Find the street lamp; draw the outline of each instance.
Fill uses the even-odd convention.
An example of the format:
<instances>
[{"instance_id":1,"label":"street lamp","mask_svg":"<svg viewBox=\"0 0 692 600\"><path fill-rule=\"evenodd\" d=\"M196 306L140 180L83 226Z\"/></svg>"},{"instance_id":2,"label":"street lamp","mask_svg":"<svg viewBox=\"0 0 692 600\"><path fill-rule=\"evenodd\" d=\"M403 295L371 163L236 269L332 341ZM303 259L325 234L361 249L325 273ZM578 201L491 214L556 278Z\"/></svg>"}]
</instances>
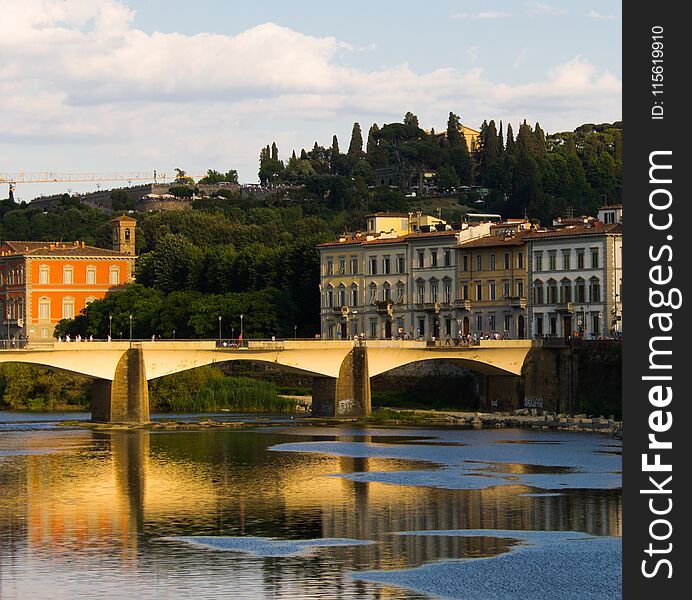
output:
<instances>
[{"instance_id":1,"label":"street lamp","mask_svg":"<svg viewBox=\"0 0 692 600\"><path fill-rule=\"evenodd\" d=\"M240 314L240 339L241 343L243 339L243 321L244 315L242 314Z\"/></svg>"},{"instance_id":2,"label":"street lamp","mask_svg":"<svg viewBox=\"0 0 692 600\"><path fill-rule=\"evenodd\" d=\"M109 342L112 338L112 315L109 314Z\"/></svg>"},{"instance_id":3,"label":"street lamp","mask_svg":"<svg viewBox=\"0 0 692 600\"><path fill-rule=\"evenodd\" d=\"M129 315L129 327L130 325L129 335L130 343L132 340L132 328L133 322L132 324L133 316L134 315Z\"/></svg>"},{"instance_id":4,"label":"street lamp","mask_svg":"<svg viewBox=\"0 0 692 600\"><path fill-rule=\"evenodd\" d=\"M297 325L294 325L294 339L297 339Z\"/></svg>"},{"instance_id":5,"label":"street lamp","mask_svg":"<svg viewBox=\"0 0 692 600\"><path fill-rule=\"evenodd\" d=\"M219 334L219 344L221 341L222 333L221 328L222 330L222 316L220 315L218 316Z\"/></svg>"},{"instance_id":6,"label":"street lamp","mask_svg":"<svg viewBox=\"0 0 692 600\"><path fill-rule=\"evenodd\" d=\"M173 328L172 333L173 340L175 340L176 334L176 330L174 329Z\"/></svg>"}]
</instances>

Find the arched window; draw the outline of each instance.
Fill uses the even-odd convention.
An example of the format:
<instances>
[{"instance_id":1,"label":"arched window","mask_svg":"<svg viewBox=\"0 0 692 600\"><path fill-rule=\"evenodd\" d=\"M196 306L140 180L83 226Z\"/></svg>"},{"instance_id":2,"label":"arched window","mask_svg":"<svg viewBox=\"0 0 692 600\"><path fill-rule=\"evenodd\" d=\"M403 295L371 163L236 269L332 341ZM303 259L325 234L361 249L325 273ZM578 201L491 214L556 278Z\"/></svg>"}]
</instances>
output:
<instances>
[{"instance_id":1,"label":"arched window","mask_svg":"<svg viewBox=\"0 0 692 600\"><path fill-rule=\"evenodd\" d=\"M567 303L572 301L572 296L571 281L567 278L563 278L560 283L560 302Z\"/></svg>"},{"instance_id":2,"label":"arched window","mask_svg":"<svg viewBox=\"0 0 692 600\"><path fill-rule=\"evenodd\" d=\"M89 306L88 305L96 300L97 300L97 298L93 296L90 296L85 299L85 306Z\"/></svg>"},{"instance_id":3,"label":"arched window","mask_svg":"<svg viewBox=\"0 0 692 600\"><path fill-rule=\"evenodd\" d=\"M586 289L585 280L579 276L575 281L575 301L578 303L582 303L586 302Z\"/></svg>"},{"instance_id":4,"label":"arched window","mask_svg":"<svg viewBox=\"0 0 692 600\"><path fill-rule=\"evenodd\" d=\"M39 284L50 284L50 265L39 265Z\"/></svg>"},{"instance_id":5,"label":"arched window","mask_svg":"<svg viewBox=\"0 0 692 600\"><path fill-rule=\"evenodd\" d=\"M556 304L558 300L558 295L557 282L553 279L549 279L547 283L547 304Z\"/></svg>"},{"instance_id":6,"label":"arched window","mask_svg":"<svg viewBox=\"0 0 692 600\"><path fill-rule=\"evenodd\" d=\"M333 288L330 283L326 288L325 297L325 306L328 307L333 307L334 305L334 292Z\"/></svg>"},{"instance_id":7,"label":"arched window","mask_svg":"<svg viewBox=\"0 0 692 600\"><path fill-rule=\"evenodd\" d=\"M73 271L73 267L70 265L64 265L63 268L63 284L70 285L74 283Z\"/></svg>"},{"instance_id":8,"label":"arched window","mask_svg":"<svg viewBox=\"0 0 692 600\"><path fill-rule=\"evenodd\" d=\"M356 284L352 284L350 293L351 295L351 306L355 307L359 305L359 298L358 287Z\"/></svg>"},{"instance_id":9,"label":"arched window","mask_svg":"<svg viewBox=\"0 0 692 600\"><path fill-rule=\"evenodd\" d=\"M339 285L338 290L338 306L342 307L347 305L346 298L346 289L344 284L343 283Z\"/></svg>"},{"instance_id":10,"label":"arched window","mask_svg":"<svg viewBox=\"0 0 692 600\"><path fill-rule=\"evenodd\" d=\"M369 304L375 304L375 303L377 299L377 286L375 283L371 283L369 289Z\"/></svg>"},{"instance_id":11,"label":"arched window","mask_svg":"<svg viewBox=\"0 0 692 600\"><path fill-rule=\"evenodd\" d=\"M130 242L131 234L130 229L129 227L125 229L125 240L126 242Z\"/></svg>"},{"instance_id":12,"label":"arched window","mask_svg":"<svg viewBox=\"0 0 692 600\"><path fill-rule=\"evenodd\" d=\"M109 283L112 285L118 285L120 282L120 268L117 266L111 266L109 269Z\"/></svg>"},{"instance_id":13,"label":"arched window","mask_svg":"<svg viewBox=\"0 0 692 600\"><path fill-rule=\"evenodd\" d=\"M600 302L600 282L598 278L592 277L590 280L590 302Z\"/></svg>"},{"instance_id":14,"label":"arched window","mask_svg":"<svg viewBox=\"0 0 692 600\"><path fill-rule=\"evenodd\" d=\"M541 279L536 279L533 286L534 296L533 300L534 304L544 304L544 292L543 283Z\"/></svg>"},{"instance_id":15,"label":"arched window","mask_svg":"<svg viewBox=\"0 0 692 600\"><path fill-rule=\"evenodd\" d=\"M66 296L62 300L62 319L73 319L75 315L75 301L73 297Z\"/></svg>"},{"instance_id":16,"label":"arched window","mask_svg":"<svg viewBox=\"0 0 692 600\"><path fill-rule=\"evenodd\" d=\"M391 287L388 281L383 285L382 292L382 301L387 302L391 301Z\"/></svg>"},{"instance_id":17,"label":"arched window","mask_svg":"<svg viewBox=\"0 0 692 600\"><path fill-rule=\"evenodd\" d=\"M42 321L49 321L51 317L51 303L50 298L46 297L41 297L38 302L39 320Z\"/></svg>"},{"instance_id":18,"label":"arched window","mask_svg":"<svg viewBox=\"0 0 692 600\"><path fill-rule=\"evenodd\" d=\"M97 270L94 265L88 265L86 268L86 285L96 285L96 276Z\"/></svg>"}]
</instances>

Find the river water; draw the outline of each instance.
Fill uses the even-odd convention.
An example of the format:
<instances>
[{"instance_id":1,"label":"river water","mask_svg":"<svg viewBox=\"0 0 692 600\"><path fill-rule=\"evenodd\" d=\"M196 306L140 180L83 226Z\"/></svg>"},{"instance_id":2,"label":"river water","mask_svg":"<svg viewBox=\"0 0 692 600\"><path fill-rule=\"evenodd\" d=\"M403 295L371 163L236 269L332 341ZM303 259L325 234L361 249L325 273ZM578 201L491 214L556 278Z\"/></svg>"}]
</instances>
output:
<instances>
[{"instance_id":1,"label":"river water","mask_svg":"<svg viewBox=\"0 0 692 600\"><path fill-rule=\"evenodd\" d=\"M574 599L585 600L621 597L621 445L608 435L509 429L390 428L318 427L296 421L274 423L245 416L248 428L227 430L94 432L57 426L56 421L76 415L27 416L0 412L0 599L137 598L353 598Z\"/></svg>"}]
</instances>

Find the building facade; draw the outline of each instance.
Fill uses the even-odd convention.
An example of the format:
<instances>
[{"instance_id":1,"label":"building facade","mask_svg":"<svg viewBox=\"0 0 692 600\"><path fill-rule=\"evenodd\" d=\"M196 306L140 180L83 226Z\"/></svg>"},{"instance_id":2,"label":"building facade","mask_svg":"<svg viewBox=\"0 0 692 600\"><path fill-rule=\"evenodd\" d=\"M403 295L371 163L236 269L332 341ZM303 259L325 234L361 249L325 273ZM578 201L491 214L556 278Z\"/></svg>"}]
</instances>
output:
<instances>
[{"instance_id":1,"label":"building facade","mask_svg":"<svg viewBox=\"0 0 692 600\"><path fill-rule=\"evenodd\" d=\"M397 213L379 213L367 217L367 232L354 234L319 246L321 267L321 335L327 339L343 339L361 334L370 339L388 339L396 337L429 338L457 337L462 310L459 301L456 249L460 242L488 234L491 225L485 222L454 231L441 219L419 214Z\"/></svg>"},{"instance_id":2,"label":"building facade","mask_svg":"<svg viewBox=\"0 0 692 600\"><path fill-rule=\"evenodd\" d=\"M135 254L135 220L128 217L120 217L111 221L114 249L110 250L88 246L81 242L47 242L5 241L0 246L0 307L3 317L3 329L0 333L0 338L11 340L52 341L55 326L62 318L73 318L92 301L103 298L108 291L133 281Z\"/></svg>"},{"instance_id":3,"label":"building facade","mask_svg":"<svg viewBox=\"0 0 692 600\"><path fill-rule=\"evenodd\" d=\"M477 337L485 335L522 340L527 336L527 287L528 278L527 251L525 237L532 228L528 221L521 219L493 224L488 236L462 243L458 246L459 276L459 296L464 308L460 329L463 336L472 335Z\"/></svg>"},{"instance_id":4,"label":"building facade","mask_svg":"<svg viewBox=\"0 0 692 600\"><path fill-rule=\"evenodd\" d=\"M531 300L529 308L529 324L531 337L567 337L576 336L591 339L606 337L619 337L622 333L622 225L618 222L606 224L601 221L595 221L586 225L569 227L552 231L536 232L527 237L530 258L529 277L531 284Z\"/></svg>"}]
</instances>

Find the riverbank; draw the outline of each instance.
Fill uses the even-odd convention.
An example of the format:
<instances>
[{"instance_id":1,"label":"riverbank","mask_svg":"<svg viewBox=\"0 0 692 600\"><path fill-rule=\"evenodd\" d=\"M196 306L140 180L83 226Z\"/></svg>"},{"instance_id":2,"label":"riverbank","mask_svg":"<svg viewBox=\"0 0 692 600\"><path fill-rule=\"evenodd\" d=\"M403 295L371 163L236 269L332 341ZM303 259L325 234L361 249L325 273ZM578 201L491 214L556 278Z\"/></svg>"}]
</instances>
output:
<instances>
[{"instance_id":1,"label":"riverbank","mask_svg":"<svg viewBox=\"0 0 692 600\"><path fill-rule=\"evenodd\" d=\"M350 418L317 418L301 413L288 417L275 418L260 415L251 421L245 420L223 420L212 418L193 420L162 419L142 424L112 423L97 423L89 421L63 421L59 424L68 427L82 427L94 430L121 430L125 429L170 430L228 429L276 425L279 421L283 426L296 424L305 425L334 426L345 424L392 426L428 425L455 428L529 428L534 429L606 433L618 437L622 437L622 422L601 417L591 418L584 415L569 416L548 414L540 415L508 413L490 413L420 410L404 410L376 409L370 417Z\"/></svg>"}]
</instances>

